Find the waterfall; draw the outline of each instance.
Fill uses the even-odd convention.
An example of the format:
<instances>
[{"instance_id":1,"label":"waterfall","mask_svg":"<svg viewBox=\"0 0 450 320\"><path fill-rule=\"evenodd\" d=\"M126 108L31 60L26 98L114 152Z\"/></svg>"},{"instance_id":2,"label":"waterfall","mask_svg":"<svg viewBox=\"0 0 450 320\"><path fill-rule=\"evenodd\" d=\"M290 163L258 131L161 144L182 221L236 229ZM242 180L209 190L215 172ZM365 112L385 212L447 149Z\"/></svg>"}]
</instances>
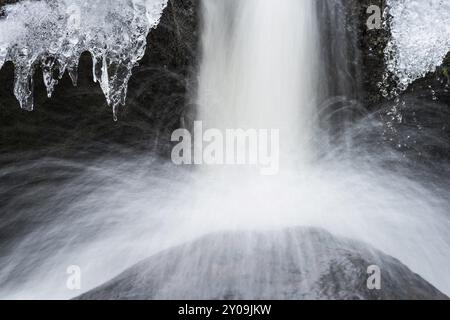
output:
<instances>
[{"instance_id":1,"label":"waterfall","mask_svg":"<svg viewBox=\"0 0 450 320\"><path fill-rule=\"evenodd\" d=\"M202 0L202 52L195 98L195 119L202 122L203 129L232 130L280 130L280 174L269 176L250 174L242 166L234 170L191 170L189 166L177 166L150 153L125 152L115 158L71 160L41 158L28 162L17 162L0 169L0 176L4 177L3 196L7 198L5 227L15 226L28 232L13 232L12 244L0 261L0 298L73 298L77 293L66 289L67 266L79 266L83 273L83 292L108 281L139 261L209 234L220 234L217 244L206 240L194 256L186 250L180 259L158 260L163 271L156 279L161 289L151 286L145 289L157 290L171 297L194 275L206 287L212 287L219 274L225 280L220 290L236 284L227 280L230 272L253 263L252 272L235 282L244 289L254 289L246 283L258 283L259 276L269 280L268 293L278 295L277 284L297 284L285 270L286 263L296 258L306 265L304 286L313 277L321 277L328 264L314 264L309 261L346 256L356 261L358 257L336 248L335 236L349 242L362 242L363 252L374 248L397 259L445 293L450 294L449 181L444 178L449 169L436 162L431 169L408 159L395 149L385 145L379 132L383 125L377 117L342 119L341 112L347 102L358 98L358 58L346 55L354 50L345 27L345 0ZM127 72L118 87L107 81L113 74L97 74L107 96L124 99L132 67L142 57L145 35L158 20L166 0L130 0L109 8L116 14L123 14L123 20L111 19L110 24L99 22L99 12L83 1L72 0L67 2L80 2L93 22L82 27L94 40L86 47L69 47L77 58L79 50L100 51L105 58L113 57L122 62L123 55L133 54L131 59L125 59ZM13 54L18 47L5 32L0 39L0 65L17 57L27 67L49 46L59 42L61 35L50 28L47 42L38 41L41 30L27 22L35 31L18 38L29 58ZM123 41L122 25L128 26L136 11L140 22L147 15L151 24L129 29L132 41ZM316 231L307 231L300 240L285 233L286 229L299 227L330 232L333 236L314 236ZM22 68L22 81L21 100L31 103L28 79L31 68ZM239 255L229 268L214 265L222 252ZM277 263L272 263L253 245L260 243L276 255ZM40 8L52 2L48 0L37 2L23 1L20 5ZM175 285L164 277L171 274L170 261L176 260ZM204 293L195 282L189 297L196 297ZM264 242L266 237L247 238L247 232L270 236L270 242ZM65 57L67 46L58 47L58 57ZM139 91L152 90L146 82L139 85ZM332 138L337 135L350 136L350 142ZM0 20L0 26L14 25L10 20ZM174 99L174 95L158 95L158 99ZM169 24L162 27L174 33L178 31ZM400 23L402 33L408 34L408 27ZM67 29L56 24L64 36ZM204 280L210 275L215 279L212 283ZM310 241L327 250L318 250ZM241 260L241 252L251 254ZM56 82L48 80L51 90ZM16 14L18 21L27 16ZM393 273L383 269L381 275ZM170 64L163 71L171 72ZM329 98L342 97L338 102ZM359 274L353 280L360 282ZM398 277L401 284L406 278ZM151 86L161 84L150 81Z\"/></svg>"},{"instance_id":2,"label":"waterfall","mask_svg":"<svg viewBox=\"0 0 450 320\"><path fill-rule=\"evenodd\" d=\"M287 174L277 176L269 180L246 175L242 170L234 175L224 177L214 170L210 175L204 175L195 186L187 230L208 230L269 228L296 225L320 227L339 235L366 242L399 259L435 285L448 292L449 281L438 276L439 272L447 271L448 254L442 253L450 247L444 226L448 225L447 210L441 201L443 191L436 187L433 192L423 181L409 178L405 159L398 154L383 150L370 151L371 142L342 146L342 141L321 144L316 142L330 140L330 136L341 130L340 134L353 136L377 126L378 122L352 120L348 129L337 115L338 111L327 105L323 115L318 114L320 103L335 96L342 96L340 109L344 109L347 102L357 97L357 70L353 70L346 54L352 51L352 44L346 41L341 1L320 5L311 0L245 0L204 0L203 8L202 60L199 75L197 119L201 120L206 128L228 129L233 128L280 128L280 150L281 168L287 168ZM321 36L317 22L318 13L321 18L329 17L328 37L335 40L328 44ZM339 118L333 125L345 128L317 130L319 116ZM387 161L398 161L400 169L395 172L385 168ZM320 59L331 72L327 74Z\"/></svg>"},{"instance_id":3,"label":"waterfall","mask_svg":"<svg viewBox=\"0 0 450 320\"><path fill-rule=\"evenodd\" d=\"M232 129L280 129L281 157L307 159L311 152L309 144L313 122L313 109L317 99L318 41L315 1L309 0L302 1L294 0L273 1L269 0L254 0L238 1L209 0L203 2L203 28L202 47L203 53L199 79L197 118L203 121L205 128Z\"/></svg>"}]
</instances>

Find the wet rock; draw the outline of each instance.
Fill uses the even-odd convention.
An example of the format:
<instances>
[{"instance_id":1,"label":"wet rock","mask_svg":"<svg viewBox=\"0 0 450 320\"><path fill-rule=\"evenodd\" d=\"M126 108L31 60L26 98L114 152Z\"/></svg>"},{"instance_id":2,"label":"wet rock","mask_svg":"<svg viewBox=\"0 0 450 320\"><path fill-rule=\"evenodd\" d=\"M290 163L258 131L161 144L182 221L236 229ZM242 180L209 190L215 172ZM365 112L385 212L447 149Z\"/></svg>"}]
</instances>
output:
<instances>
[{"instance_id":1,"label":"wet rock","mask_svg":"<svg viewBox=\"0 0 450 320\"><path fill-rule=\"evenodd\" d=\"M293 228L287 230L264 232L234 232L208 235L198 240L159 253L135 265L107 283L77 298L80 299L248 299L366 299L370 300L385 299L448 299L447 297L397 260L364 244L335 237L324 230L304 228ZM372 290L368 288L368 266L377 265L381 271L381 290Z\"/></svg>"}]
</instances>

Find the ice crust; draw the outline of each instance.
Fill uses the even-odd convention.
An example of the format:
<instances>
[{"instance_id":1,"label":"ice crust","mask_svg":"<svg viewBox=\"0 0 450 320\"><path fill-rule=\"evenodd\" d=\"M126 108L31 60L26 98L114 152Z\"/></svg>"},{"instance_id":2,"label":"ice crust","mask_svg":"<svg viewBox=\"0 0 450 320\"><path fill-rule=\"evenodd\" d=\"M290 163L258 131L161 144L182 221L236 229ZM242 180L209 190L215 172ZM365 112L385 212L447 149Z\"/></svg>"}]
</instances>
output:
<instances>
[{"instance_id":1,"label":"ice crust","mask_svg":"<svg viewBox=\"0 0 450 320\"><path fill-rule=\"evenodd\" d=\"M15 76L14 93L22 109L33 110L33 78L37 64L41 66L48 96L51 97L55 87L67 70L75 86L77 82L77 69L80 55L87 50L93 58L93 79L100 84L108 104L112 109L116 120L118 107L125 104L128 84L133 68L144 55L147 43L147 36L151 29L157 26L168 0L25 0L3 7L0 19L0 69L8 60L15 64Z\"/></svg>"},{"instance_id":2,"label":"ice crust","mask_svg":"<svg viewBox=\"0 0 450 320\"><path fill-rule=\"evenodd\" d=\"M388 21L387 26L391 33L391 37L385 50L386 61L387 65L387 71L394 76L398 86L398 91L403 91L414 81L426 75L427 73L435 71L436 67L440 66L450 49L450 0L387 0L387 13Z\"/></svg>"}]
</instances>

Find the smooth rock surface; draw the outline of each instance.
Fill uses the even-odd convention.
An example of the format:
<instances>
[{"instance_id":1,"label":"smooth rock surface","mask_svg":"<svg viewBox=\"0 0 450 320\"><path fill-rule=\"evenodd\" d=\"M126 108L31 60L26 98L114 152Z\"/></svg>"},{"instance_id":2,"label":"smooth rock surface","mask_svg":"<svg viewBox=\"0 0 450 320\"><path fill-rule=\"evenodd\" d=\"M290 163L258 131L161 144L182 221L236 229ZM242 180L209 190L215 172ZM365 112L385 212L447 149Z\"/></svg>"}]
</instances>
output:
<instances>
[{"instance_id":1,"label":"smooth rock surface","mask_svg":"<svg viewBox=\"0 0 450 320\"><path fill-rule=\"evenodd\" d=\"M448 298L397 260L363 244L335 237L324 230L304 228L295 228L278 231L258 232L234 232L208 235L200 239L157 254L135 265L107 283L82 295L77 299L251 299L444 299ZM381 268L381 290L369 290L367 286L367 268L373 264Z\"/></svg>"}]
</instances>

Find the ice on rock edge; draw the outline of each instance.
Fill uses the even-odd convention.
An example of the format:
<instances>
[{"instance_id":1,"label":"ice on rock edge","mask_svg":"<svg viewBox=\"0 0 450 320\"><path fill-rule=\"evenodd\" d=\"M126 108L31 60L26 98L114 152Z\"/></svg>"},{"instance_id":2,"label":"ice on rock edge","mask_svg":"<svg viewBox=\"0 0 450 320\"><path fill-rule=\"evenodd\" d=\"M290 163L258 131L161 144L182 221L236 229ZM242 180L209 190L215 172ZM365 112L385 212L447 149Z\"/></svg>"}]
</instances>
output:
<instances>
[{"instance_id":1,"label":"ice on rock edge","mask_svg":"<svg viewBox=\"0 0 450 320\"><path fill-rule=\"evenodd\" d=\"M125 103L128 84L133 68L144 55L147 43L146 38L151 29L157 26L168 0L25 0L3 7L3 15L0 19L0 69L8 60L15 64L15 76L14 93L22 109L33 110L33 77L36 64L41 66L48 95L50 98L55 87L66 71L76 86L78 62L81 54L86 51L91 53L93 61L93 79L99 83L108 103L113 109L115 120L118 106Z\"/></svg>"},{"instance_id":2,"label":"ice on rock edge","mask_svg":"<svg viewBox=\"0 0 450 320\"><path fill-rule=\"evenodd\" d=\"M403 91L414 81L435 70L443 61L450 49L450 0L387 0L388 12L390 17L388 25L391 32L391 38L385 50L386 59L388 72L393 75L398 85L398 90Z\"/></svg>"}]
</instances>

